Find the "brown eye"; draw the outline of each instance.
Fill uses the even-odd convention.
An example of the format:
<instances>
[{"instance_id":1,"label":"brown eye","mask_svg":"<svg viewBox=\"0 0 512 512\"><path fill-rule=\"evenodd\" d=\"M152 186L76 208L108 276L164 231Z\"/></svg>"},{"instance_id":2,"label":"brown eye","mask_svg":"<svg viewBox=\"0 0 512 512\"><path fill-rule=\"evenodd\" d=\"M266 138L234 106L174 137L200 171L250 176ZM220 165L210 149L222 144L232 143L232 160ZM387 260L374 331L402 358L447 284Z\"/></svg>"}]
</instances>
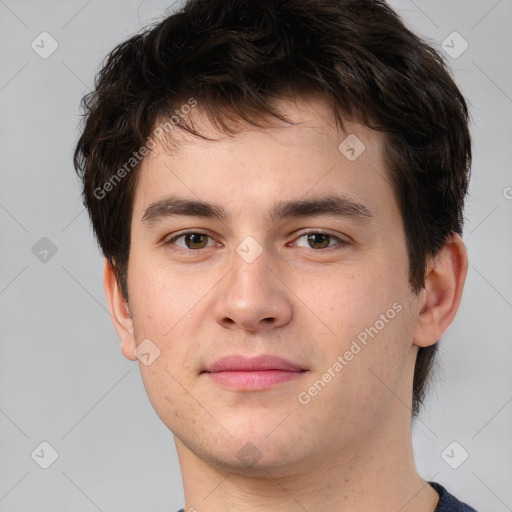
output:
<instances>
[{"instance_id":1,"label":"brown eye","mask_svg":"<svg viewBox=\"0 0 512 512\"><path fill-rule=\"evenodd\" d=\"M318 250L330 248L337 248L342 249L351 244L339 237L326 232L314 231L312 232L306 233L298 237L292 244L296 246Z\"/></svg>"},{"instance_id":2,"label":"brown eye","mask_svg":"<svg viewBox=\"0 0 512 512\"><path fill-rule=\"evenodd\" d=\"M165 245L171 246L175 246L182 250L197 250L209 247L215 246L215 242L213 238L205 233L199 232L190 232L186 233L183 233L167 241Z\"/></svg>"},{"instance_id":3,"label":"brown eye","mask_svg":"<svg viewBox=\"0 0 512 512\"><path fill-rule=\"evenodd\" d=\"M199 233L188 233L190 234L183 235L186 247L190 249L200 249L206 247L209 238L207 235Z\"/></svg>"},{"instance_id":4,"label":"brown eye","mask_svg":"<svg viewBox=\"0 0 512 512\"><path fill-rule=\"evenodd\" d=\"M311 248L320 249L325 248L329 246L331 237L327 234L319 233L312 233L307 236L307 241Z\"/></svg>"}]
</instances>

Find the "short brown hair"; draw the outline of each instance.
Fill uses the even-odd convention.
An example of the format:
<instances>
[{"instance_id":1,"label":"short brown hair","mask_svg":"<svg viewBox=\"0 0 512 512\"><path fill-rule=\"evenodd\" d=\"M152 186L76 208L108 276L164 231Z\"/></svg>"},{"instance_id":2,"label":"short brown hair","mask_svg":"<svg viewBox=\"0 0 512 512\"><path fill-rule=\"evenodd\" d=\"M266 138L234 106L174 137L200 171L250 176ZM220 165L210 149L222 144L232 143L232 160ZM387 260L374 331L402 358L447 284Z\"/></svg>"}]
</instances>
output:
<instances>
[{"instance_id":1,"label":"short brown hair","mask_svg":"<svg viewBox=\"0 0 512 512\"><path fill-rule=\"evenodd\" d=\"M462 233L464 200L467 192L471 160L471 145L467 104L439 54L428 44L407 29L395 12L382 0L189 0L180 10L119 45L109 54L96 78L94 90L83 98L84 124L74 155L75 167L83 182L83 196L102 252L115 269L124 297L128 299L127 278L133 198L137 180L137 165L112 187L104 197L98 198L98 192L147 140L158 120L169 117L192 96L214 125L227 134L234 134L233 121L238 120L258 126L262 118L277 118L286 121L273 106L273 100L285 95L319 93L332 105L338 126L343 127L343 119L353 119L386 134L385 156L390 178L403 218L409 261L409 278L412 290L416 292L423 288L427 259L436 255L452 233ZM418 351L413 384L413 414L417 415L437 348L435 344ZM181 117L175 127L202 137Z\"/></svg>"}]
</instances>

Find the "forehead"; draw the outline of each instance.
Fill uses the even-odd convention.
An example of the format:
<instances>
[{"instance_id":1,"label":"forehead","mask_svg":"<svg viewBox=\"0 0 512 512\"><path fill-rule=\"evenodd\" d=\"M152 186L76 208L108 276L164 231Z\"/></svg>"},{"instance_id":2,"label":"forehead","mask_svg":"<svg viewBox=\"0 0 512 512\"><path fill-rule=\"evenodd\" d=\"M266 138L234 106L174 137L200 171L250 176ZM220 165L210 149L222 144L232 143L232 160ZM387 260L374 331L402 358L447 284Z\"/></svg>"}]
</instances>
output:
<instances>
[{"instance_id":1,"label":"forehead","mask_svg":"<svg viewBox=\"0 0 512 512\"><path fill-rule=\"evenodd\" d=\"M344 121L344 131L337 129L333 111L323 99L314 97L291 100L281 99L275 105L294 125L271 119L266 127L257 127L240 124L240 130L233 136L218 132L198 105L190 115L195 129L212 140L204 140L176 128L169 134L173 139L172 145L161 143L142 161L135 197L134 217L140 219L148 205L170 194L217 203L221 202L237 210L256 211L257 207L270 206L270 197L274 205L276 198L293 200L311 195L318 196L338 193L352 196L356 201L378 209L378 203L394 202L383 160L384 136L356 122Z\"/></svg>"},{"instance_id":2,"label":"forehead","mask_svg":"<svg viewBox=\"0 0 512 512\"><path fill-rule=\"evenodd\" d=\"M186 118L192 122L195 129L207 137L214 140L217 145L248 142L244 135L250 134L252 138L251 143L259 139L272 139L276 143L286 146L293 147L316 146L321 145L333 147L337 147L339 142L351 133L367 140L369 150L380 150L385 141L382 133L368 128L361 123L343 118L344 129L337 129L335 114L328 102L318 94L313 94L308 96L299 96L292 99L283 97L272 102L272 107L279 111L290 123L285 122L268 115L263 115L256 121L262 126L254 126L228 113L230 119L224 118L234 129L234 134L227 135L216 128L200 105L192 109ZM176 156L190 148L198 149L202 146L209 146L208 142L176 128L170 135L171 147ZM162 119L159 124L165 123L167 119Z\"/></svg>"}]
</instances>

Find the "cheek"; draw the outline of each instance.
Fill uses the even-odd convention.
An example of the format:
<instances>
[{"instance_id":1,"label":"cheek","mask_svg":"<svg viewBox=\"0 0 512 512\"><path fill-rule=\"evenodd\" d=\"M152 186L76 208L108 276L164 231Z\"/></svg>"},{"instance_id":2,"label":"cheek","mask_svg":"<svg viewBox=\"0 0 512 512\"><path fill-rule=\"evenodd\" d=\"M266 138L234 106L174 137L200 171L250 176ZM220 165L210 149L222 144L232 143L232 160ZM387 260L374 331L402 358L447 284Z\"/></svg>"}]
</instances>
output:
<instances>
[{"instance_id":1,"label":"cheek","mask_svg":"<svg viewBox=\"0 0 512 512\"><path fill-rule=\"evenodd\" d=\"M131 263L130 287L135 292L130 294L130 305L134 315L139 334L148 337L153 337L164 342L182 328L181 324L189 322L189 318L193 318L203 299L215 283L214 276L192 276L177 272L166 263L165 259L147 257L143 258L134 253Z\"/></svg>"},{"instance_id":2,"label":"cheek","mask_svg":"<svg viewBox=\"0 0 512 512\"><path fill-rule=\"evenodd\" d=\"M361 332L377 323L377 327L379 331L386 329L398 314L396 310L403 307L403 302L408 293L408 287L406 281L398 276L396 270L394 273L376 263L349 271L345 270L334 271L321 277L315 276L302 276L293 282L291 275L288 281L300 300L297 304L298 309L304 311L308 318L313 318L327 330L338 341L336 349L341 349ZM380 320L383 314L385 319Z\"/></svg>"},{"instance_id":3,"label":"cheek","mask_svg":"<svg viewBox=\"0 0 512 512\"><path fill-rule=\"evenodd\" d=\"M309 321L312 317L308 310L313 311L318 324L317 348L322 354L322 363L316 370L321 375L330 369L336 376L331 390L337 394L336 402L345 401L348 410L377 402L390 392L379 379L383 380L392 388L396 387L411 345L413 324L411 314L413 308L406 272L391 271L383 257L381 265L377 260L372 264L349 273L345 271L333 272L328 279L303 279L296 283L298 296L307 298L305 302L304 330L313 334ZM337 361L344 368L337 371L333 366Z\"/></svg>"},{"instance_id":4,"label":"cheek","mask_svg":"<svg viewBox=\"0 0 512 512\"><path fill-rule=\"evenodd\" d=\"M197 355L201 353L201 343L209 339L203 331L211 326L212 299L216 284L219 280L219 276L213 272L205 273L190 273L178 272L165 261L133 255L130 282L135 293L130 295L130 305L133 314L136 343L140 344L143 340L148 339L155 343L160 352L158 359L148 367L141 365L141 373L147 386L152 388L162 396L164 387L168 390L166 395L175 396L183 391L172 377L184 385L190 386L195 376Z\"/></svg>"}]
</instances>

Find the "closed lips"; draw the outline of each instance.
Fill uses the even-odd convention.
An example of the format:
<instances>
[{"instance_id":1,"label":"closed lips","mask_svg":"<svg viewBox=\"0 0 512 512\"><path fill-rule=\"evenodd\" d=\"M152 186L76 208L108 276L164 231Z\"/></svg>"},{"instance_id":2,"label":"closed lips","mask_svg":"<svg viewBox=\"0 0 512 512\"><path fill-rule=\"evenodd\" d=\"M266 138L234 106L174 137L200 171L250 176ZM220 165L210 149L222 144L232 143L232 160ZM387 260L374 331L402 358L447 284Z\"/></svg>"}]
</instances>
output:
<instances>
[{"instance_id":1,"label":"closed lips","mask_svg":"<svg viewBox=\"0 0 512 512\"><path fill-rule=\"evenodd\" d=\"M218 360L209 366L202 372L213 373L229 371L253 371L278 370L296 372L304 371L305 369L281 357L269 355L264 355L256 357L247 357L235 354L235 355L226 356Z\"/></svg>"}]
</instances>

